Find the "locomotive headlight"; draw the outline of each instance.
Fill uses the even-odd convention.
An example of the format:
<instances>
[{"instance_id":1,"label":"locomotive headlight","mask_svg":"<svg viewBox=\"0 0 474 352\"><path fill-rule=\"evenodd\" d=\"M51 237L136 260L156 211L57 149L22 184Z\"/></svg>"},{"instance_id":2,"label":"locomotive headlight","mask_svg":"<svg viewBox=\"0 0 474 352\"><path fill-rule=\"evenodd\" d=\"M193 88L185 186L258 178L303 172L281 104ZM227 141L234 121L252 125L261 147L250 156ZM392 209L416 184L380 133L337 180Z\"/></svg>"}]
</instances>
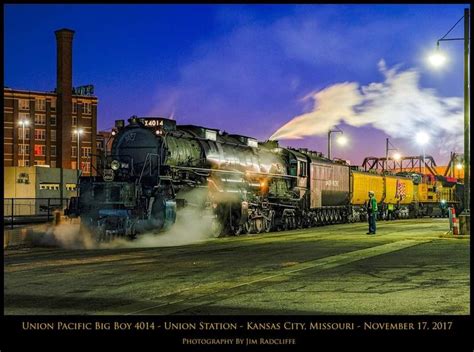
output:
<instances>
[{"instance_id":1,"label":"locomotive headlight","mask_svg":"<svg viewBox=\"0 0 474 352\"><path fill-rule=\"evenodd\" d=\"M116 171L117 170L120 168L121 163L117 160L113 160L111 163L111 166L112 170Z\"/></svg>"}]
</instances>

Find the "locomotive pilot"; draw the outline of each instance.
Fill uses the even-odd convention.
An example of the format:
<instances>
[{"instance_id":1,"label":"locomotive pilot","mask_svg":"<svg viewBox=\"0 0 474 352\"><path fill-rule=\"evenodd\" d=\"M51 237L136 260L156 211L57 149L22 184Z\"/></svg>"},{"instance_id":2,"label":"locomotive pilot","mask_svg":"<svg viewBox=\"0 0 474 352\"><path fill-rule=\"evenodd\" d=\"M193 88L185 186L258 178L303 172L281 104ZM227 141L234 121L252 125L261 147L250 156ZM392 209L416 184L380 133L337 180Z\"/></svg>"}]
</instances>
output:
<instances>
[{"instance_id":1,"label":"locomotive pilot","mask_svg":"<svg viewBox=\"0 0 474 352\"><path fill-rule=\"evenodd\" d=\"M367 207L368 214L369 232L366 234L375 234L376 232L376 226L377 206L377 202L375 198L375 195L373 191L369 191L368 193L369 199Z\"/></svg>"}]
</instances>

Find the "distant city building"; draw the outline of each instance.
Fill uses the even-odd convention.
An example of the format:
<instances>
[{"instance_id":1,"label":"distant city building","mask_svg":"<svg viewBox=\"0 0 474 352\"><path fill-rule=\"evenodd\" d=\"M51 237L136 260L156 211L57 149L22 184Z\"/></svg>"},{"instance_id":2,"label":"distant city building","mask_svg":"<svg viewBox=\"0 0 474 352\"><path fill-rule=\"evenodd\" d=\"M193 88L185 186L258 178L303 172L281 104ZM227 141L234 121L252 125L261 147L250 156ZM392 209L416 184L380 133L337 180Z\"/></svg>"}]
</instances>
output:
<instances>
[{"instance_id":1,"label":"distant city building","mask_svg":"<svg viewBox=\"0 0 474 352\"><path fill-rule=\"evenodd\" d=\"M97 153L98 155L102 155L106 150L108 155L109 153L110 155L112 142L113 142L112 133L108 131L100 131L97 133L96 142L96 147Z\"/></svg>"},{"instance_id":2,"label":"distant city building","mask_svg":"<svg viewBox=\"0 0 474 352\"><path fill-rule=\"evenodd\" d=\"M72 169L80 169L83 175L95 174L96 156L97 108L98 100L94 93L94 86L88 85L73 88L72 83L72 44L74 31L67 29L62 29L55 32L57 48L57 80L56 89L51 92L37 91L4 87L4 167L45 165L53 168Z\"/></svg>"},{"instance_id":3,"label":"distant city building","mask_svg":"<svg viewBox=\"0 0 474 352\"><path fill-rule=\"evenodd\" d=\"M96 164L91 155L96 153L97 97L72 95L72 114L70 118L70 128L66 131L61 131L58 121L57 106L57 94L53 92L41 92L4 88L4 167L13 166L22 166L47 165L53 168L61 166L58 160L67 152L68 156L62 159L68 161L61 167L69 169L77 169L77 154L79 150L80 167L83 175L91 175L91 165ZM79 148L77 144L77 136L74 132L78 128L84 132L79 137ZM67 137L62 143L58 143L58 134L62 134ZM69 147L66 152L65 144Z\"/></svg>"}]
</instances>

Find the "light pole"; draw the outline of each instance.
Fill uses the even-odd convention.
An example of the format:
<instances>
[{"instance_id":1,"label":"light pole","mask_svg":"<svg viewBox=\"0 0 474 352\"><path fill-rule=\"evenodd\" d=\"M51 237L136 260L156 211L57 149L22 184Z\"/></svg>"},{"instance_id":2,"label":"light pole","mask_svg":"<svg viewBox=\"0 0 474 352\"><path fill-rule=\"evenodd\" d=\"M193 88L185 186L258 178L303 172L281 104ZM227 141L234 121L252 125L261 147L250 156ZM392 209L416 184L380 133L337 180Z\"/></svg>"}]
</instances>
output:
<instances>
[{"instance_id":1,"label":"light pole","mask_svg":"<svg viewBox=\"0 0 474 352\"><path fill-rule=\"evenodd\" d=\"M336 129L334 130L329 130L328 133L328 159L331 159L331 133L339 133L343 134L343 131L336 127ZM345 138L341 137L338 142L342 145L346 144L347 140Z\"/></svg>"},{"instance_id":2,"label":"light pole","mask_svg":"<svg viewBox=\"0 0 474 352\"><path fill-rule=\"evenodd\" d=\"M385 160L384 171L388 170L388 155L390 150L395 151L399 150L393 146L393 144L389 142L389 138L386 138L386 147ZM396 168L395 162L394 164L394 168ZM392 148L388 147L391 146L392 146ZM399 153L398 155L400 156Z\"/></svg>"},{"instance_id":3,"label":"light pole","mask_svg":"<svg viewBox=\"0 0 474 352\"><path fill-rule=\"evenodd\" d=\"M425 144L427 144L430 138L429 135L424 132L419 132L418 134L417 132L416 139L417 143L422 146L423 158L423 174L426 174L425 167Z\"/></svg>"},{"instance_id":4,"label":"light pole","mask_svg":"<svg viewBox=\"0 0 474 352\"><path fill-rule=\"evenodd\" d=\"M80 136L83 132L83 130L79 128L75 130L74 131L74 132L77 136L77 163L76 167L77 171L77 180L76 189L77 189L79 182L79 178L80 160Z\"/></svg>"},{"instance_id":5,"label":"light pole","mask_svg":"<svg viewBox=\"0 0 474 352\"><path fill-rule=\"evenodd\" d=\"M465 8L463 17L441 38L437 42L437 47L436 54L431 56L430 59L431 63L436 67L441 65L447 60L442 58L441 54L439 52L439 43L442 41L457 41L461 40L464 41L464 198L464 209L463 213L467 218L467 224L469 223L470 205L470 148L469 144L470 136L470 111L469 80L469 49L470 33L469 28L470 16L470 12L469 8ZM452 30L464 17L464 38L445 38ZM462 231L462 225L461 227L461 233Z\"/></svg>"},{"instance_id":6,"label":"light pole","mask_svg":"<svg viewBox=\"0 0 474 352\"><path fill-rule=\"evenodd\" d=\"M25 119L24 120L20 120L19 123L22 127L22 132L23 144L22 146L23 162L22 166L25 167L25 131L25 126L27 126L29 125L29 121Z\"/></svg>"}]
</instances>

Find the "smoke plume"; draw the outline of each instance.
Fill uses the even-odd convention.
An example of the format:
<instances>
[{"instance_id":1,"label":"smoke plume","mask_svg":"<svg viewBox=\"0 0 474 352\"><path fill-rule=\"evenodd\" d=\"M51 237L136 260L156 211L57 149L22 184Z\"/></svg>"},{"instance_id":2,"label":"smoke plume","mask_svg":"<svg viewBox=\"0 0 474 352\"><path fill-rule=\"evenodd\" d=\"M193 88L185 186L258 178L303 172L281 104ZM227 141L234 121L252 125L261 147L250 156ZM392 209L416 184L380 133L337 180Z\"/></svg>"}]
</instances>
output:
<instances>
[{"instance_id":1,"label":"smoke plume","mask_svg":"<svg viewBox=\"0 0 474 352\"><path fill-rule=\"evenodd\" d=\"M383 131L391 137L412 139L417 132L421 130L427 131L433 139L439 141L439 146L447 150L452 150L462 145L463 107L463 99L456 97L439 97L435 90L421 88L419 84L420 76L419 72L413 69L399 71L397 66L388 70L385 63L382 59L377 66L385 79L380 83L371 83L365 86L360 86L355 82L348 82L336 84L317 92L312 93L303 98L303 101L314 100L314 106L312 111L295 117L275 132L269 139L300 139L307 136L325 135L331 128L343 122L349 125L357 127L370 125Z\"/></svg>"}]
</instances>

